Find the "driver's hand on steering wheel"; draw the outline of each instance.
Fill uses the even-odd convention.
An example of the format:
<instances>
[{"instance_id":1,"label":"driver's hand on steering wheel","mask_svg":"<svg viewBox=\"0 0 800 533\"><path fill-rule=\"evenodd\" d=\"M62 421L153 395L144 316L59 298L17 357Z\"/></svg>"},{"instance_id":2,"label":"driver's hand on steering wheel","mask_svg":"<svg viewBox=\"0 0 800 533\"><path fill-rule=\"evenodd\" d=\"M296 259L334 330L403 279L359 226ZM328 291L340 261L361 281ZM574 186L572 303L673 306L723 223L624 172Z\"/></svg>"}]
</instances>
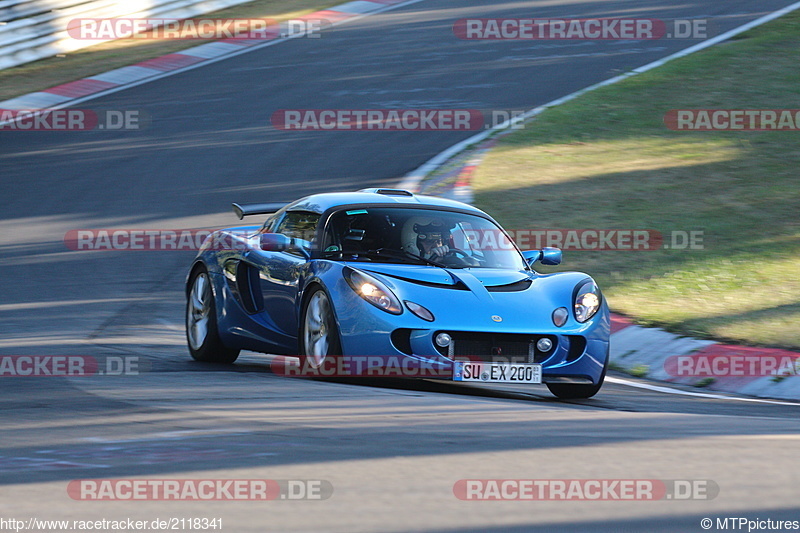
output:
<instances>
[{"instance_id":1,"label":"driver's hand on steering wheel","mask_svg":"<svg viewBox=\"0 0 800 533\"><path fill-rule=\"evenodd\" d=\"M444 258L450 251L449 246L445 245L440 242L438 246L435 246L430 249L428 259Z\"/></svg>"}]
</instances>

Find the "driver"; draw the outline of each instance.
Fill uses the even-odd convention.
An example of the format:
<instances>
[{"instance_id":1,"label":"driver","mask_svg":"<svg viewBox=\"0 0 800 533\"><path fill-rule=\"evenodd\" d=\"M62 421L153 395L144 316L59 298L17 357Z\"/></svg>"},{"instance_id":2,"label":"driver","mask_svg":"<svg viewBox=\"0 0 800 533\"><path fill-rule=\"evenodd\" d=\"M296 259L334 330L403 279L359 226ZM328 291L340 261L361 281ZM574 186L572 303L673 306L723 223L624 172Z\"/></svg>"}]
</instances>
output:
<instances>
[{"instance_id":1,"label":"driver","mask_svg":"<svg viewBox=\"0 0 800 533\"><path fill-rule=\"evenodd\" d=\"M412 232L406 231L404 250L427 259L435 261L440 261L450 252L449 241L450 234L449 229L442 219L436 218L430 218L424 220L418 219L409 221L406 226L412 230Z\"/></svg>"},{"instance_id":2,"label":"driver","mask_svg":"<svg viewBox=\"0 0 800 533\"><path fill-rule=\"evenodd\" d=\"M441 221L435 221L430 224L423 226L415 225L414 230L417 235L417 245L421 253L420 254L423 258L438 261L444 258L450 251L449 246L444 243L449 242L449 231L445 229Z\"/></svg>"}]
</instances>

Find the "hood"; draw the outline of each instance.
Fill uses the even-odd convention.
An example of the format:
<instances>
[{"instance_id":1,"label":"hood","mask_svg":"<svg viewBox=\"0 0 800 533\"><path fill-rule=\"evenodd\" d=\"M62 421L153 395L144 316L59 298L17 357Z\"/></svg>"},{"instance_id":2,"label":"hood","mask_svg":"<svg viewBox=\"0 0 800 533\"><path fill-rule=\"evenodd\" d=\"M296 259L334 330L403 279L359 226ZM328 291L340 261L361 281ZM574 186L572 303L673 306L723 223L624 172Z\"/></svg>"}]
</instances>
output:
<instances>
[{"instance_id":1,"label":"hood","mask_svg":"<svg viewBox=\"0 0 800 533\"><path fill-rule=\"evenodd\" d=\"M504 287L532 280L528 272L500 269L476 268L474 269L462 269L453 271L453 275L465 282L470 278L475 279L485 287L490 288Z\"/></svg>"},{"instance_id":2,"label":"hood","mask_svg":"<svg viewBox=\"0 0 800 533\"><path fill-rule=\"evenodd\" d=\"M571 308L574 288L589 277L585 274L577 272L561 272L548 274L500 269L446 269L425 265L374 264L362 262L352 262L347 266L375 275L388 284L400 300L409 300L425 307L436 317L435 327L456 330L488 331L516 333L530 331L563 331L552 324L552 312L559 307ZM501 322L494 321L495 316L502 317Z\"/></svg>"},{"instance_id":3,"label":"hood","mask_svg":"<svg viewBox=\"0 0 800 533\"><path fill-rule=\"evenodd\" d=\"M358 263L350 266L366 271L413 283L451 287L468 288L472 289L481 286L485 288L495 288L516 287L520 290L525 289L519 284L531 281L531 276L526 272L501 269L475 268L469 269L446 269L423 265L369 264Z\"/></svg>"},{"instance_id":4,"label":"hood","mask_svg":"<svg viewBox=\"0 0 800 533\"><path fill-rule=\"evenodd\" d=\"M409 282L426 285L453 286L459 284L459 279L454 277L449 270L426 265L374 264L376 263L353 263L348 265L353 268L369 272L375 273Z\"/></svg>"}]
</instances>

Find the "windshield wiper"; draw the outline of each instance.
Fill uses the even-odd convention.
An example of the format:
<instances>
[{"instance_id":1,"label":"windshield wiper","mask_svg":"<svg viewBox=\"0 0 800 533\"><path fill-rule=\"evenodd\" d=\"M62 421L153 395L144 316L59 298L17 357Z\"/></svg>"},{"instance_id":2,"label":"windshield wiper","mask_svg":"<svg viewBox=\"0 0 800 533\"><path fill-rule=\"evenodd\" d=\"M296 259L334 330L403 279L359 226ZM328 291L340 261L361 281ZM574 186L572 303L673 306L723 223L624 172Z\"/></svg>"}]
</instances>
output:
<instances>
[{"instance_id":1,"label":"windshield wiper","mask_svg":"<svg viewBox=\"0 0 800 533\"><path fill-rule=\"evenodd\" d=\"M370 250L366 253L385 257L390 256L397 258L401 258L410 257L418 260L430 265L439 267L440 268L452 268L441 263L407 251L403 250L388 249L384 248L380 248L375 250Z\"/></svg>"}]
</instances>

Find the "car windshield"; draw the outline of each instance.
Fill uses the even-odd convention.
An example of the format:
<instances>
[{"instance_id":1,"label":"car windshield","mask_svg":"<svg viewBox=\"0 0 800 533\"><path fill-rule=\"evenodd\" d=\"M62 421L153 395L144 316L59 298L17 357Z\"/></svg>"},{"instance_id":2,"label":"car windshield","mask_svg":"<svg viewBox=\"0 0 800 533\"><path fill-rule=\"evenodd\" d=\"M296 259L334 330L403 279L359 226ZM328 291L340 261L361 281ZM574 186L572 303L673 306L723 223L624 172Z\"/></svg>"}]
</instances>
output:
<instances>
[{"instance_id":1,"label":"car windshield","mask_svg":"<svg viewBox=\"0 0 800 533\"><path fill-rule=\"evenodd\" d=\"M491 221L482 217L465 213L437 210L390 207L344 209L332 214L326 227L322 249L322 258L338 260L422 264L450 268L496 268L520 270L525 268L524 260L503 231Z\"/></svg>"}]
</instances>

